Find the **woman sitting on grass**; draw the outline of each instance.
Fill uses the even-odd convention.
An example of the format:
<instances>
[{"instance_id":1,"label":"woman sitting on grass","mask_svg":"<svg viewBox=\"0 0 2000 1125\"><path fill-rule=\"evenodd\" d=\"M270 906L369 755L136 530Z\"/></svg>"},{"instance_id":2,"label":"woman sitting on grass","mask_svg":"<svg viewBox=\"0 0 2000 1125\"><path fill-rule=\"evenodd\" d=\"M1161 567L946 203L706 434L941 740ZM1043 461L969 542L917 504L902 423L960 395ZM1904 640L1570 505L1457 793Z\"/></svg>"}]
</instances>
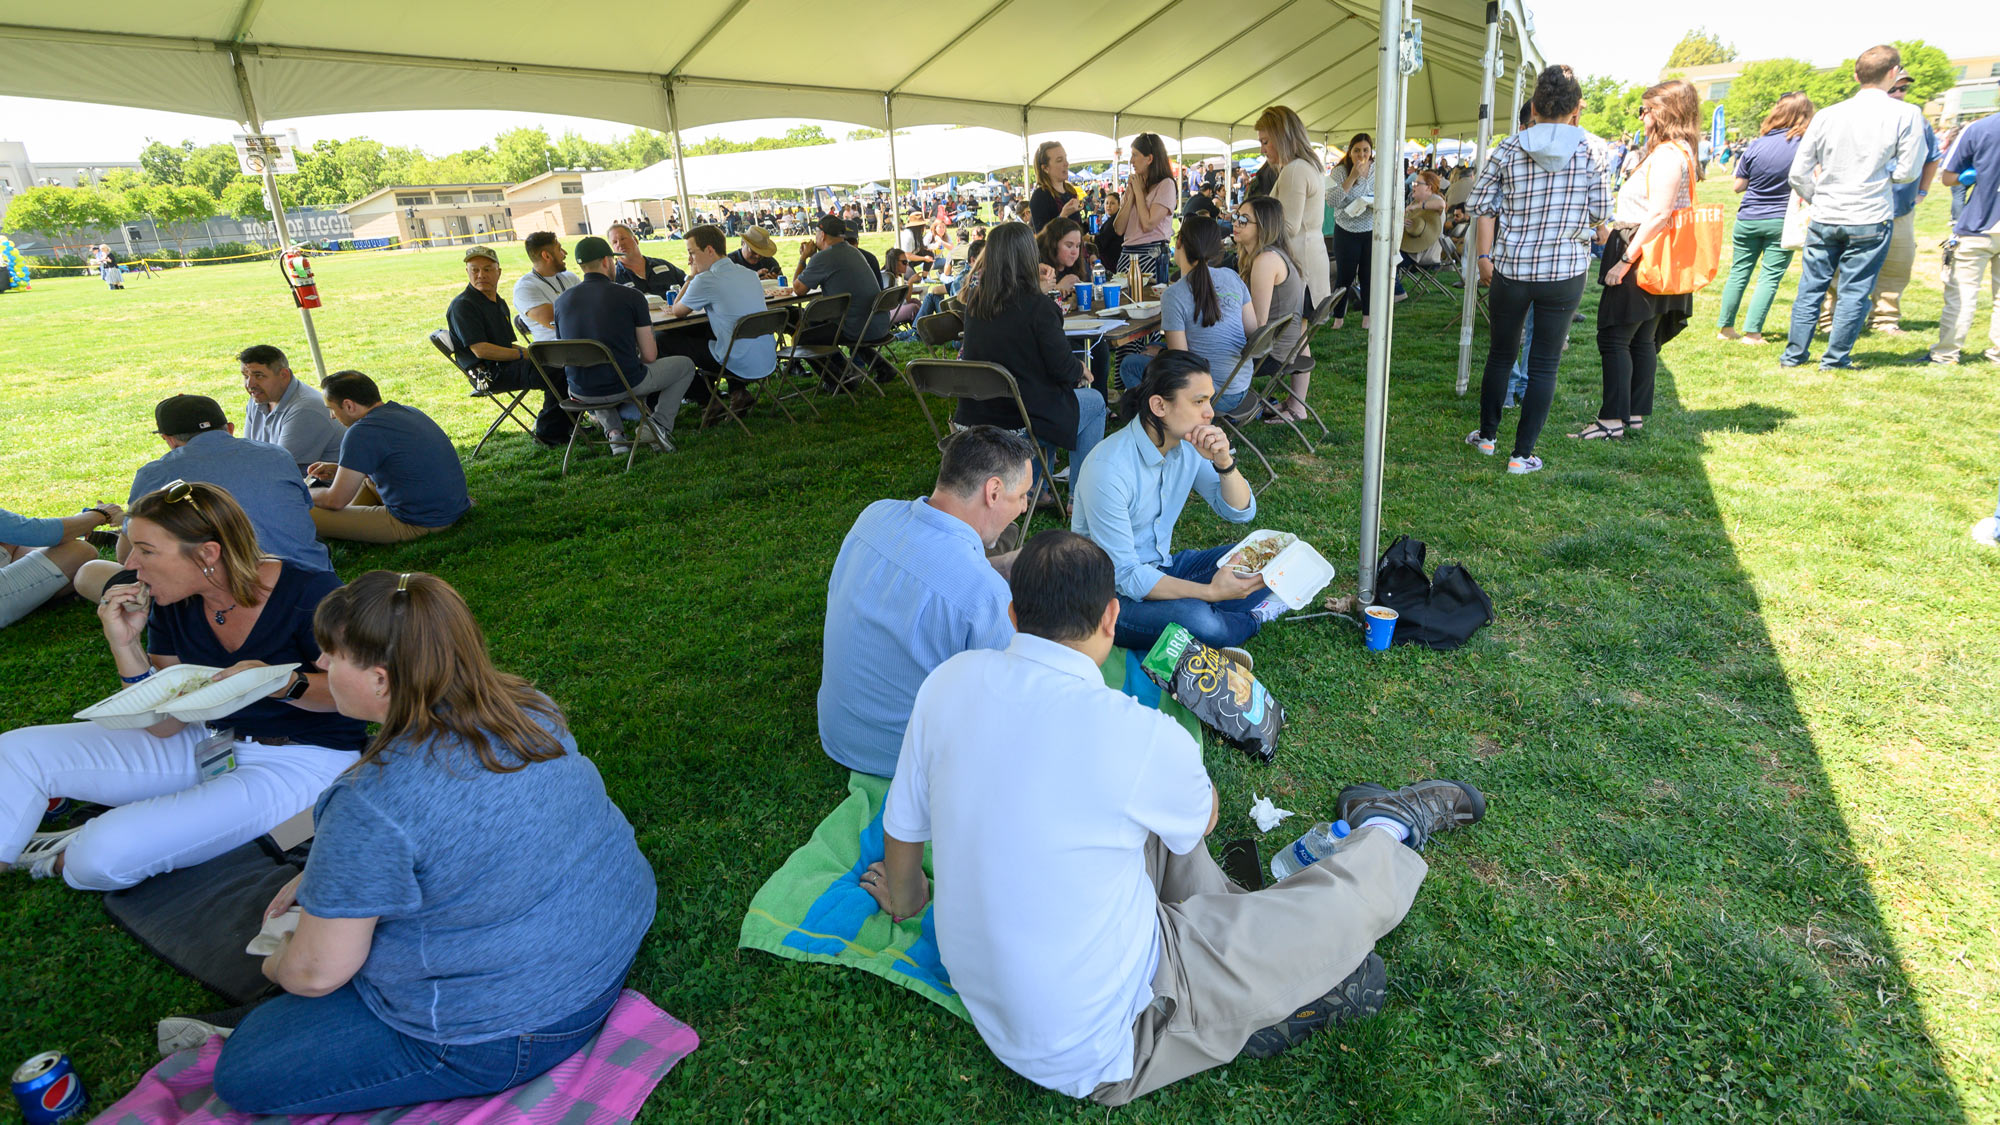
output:
<instances>
[{"instance_id":1,"label":"woman sitting on grass","mask_svg":"<svg viewBox=\"0 0 2000 1125\"><path fill-rule=\"evenodd\" d=\"M139 580L106 589L97 611L120 678L130 686L178 663L223 668L217 679L270 664L298 663L300 668L225 721L234 734L233 769L207 727L169 718L142 729L111 729L87 722L22 728L0 735L0 866L23 865L37 878L60 875L77 890L116 890L169 870L198 864L252 840L305 809L357 757L366 736L362 722L332 713L334 708L311 629L312 613L340 581L331 574L261 556L251 523L228 491L212 485L177 481L139 498L128 511L129 563ZM60 796L114 807L77 829L36 833L49 801Z\"/></svg>"},{"instance_id":2,"label":"woman sitting on grass","mask_svg":"<svg viewBox=\"0 0 2000 1125\"><path fill-rule=\"evenodd\" d=\"M301 907L296 932L264 962L263 973L287 991L246 1016L217 1061L214 1089L235 1110L259 1114L345 1113L502 1091L542 1074L585 1046L605 1021L655 911L655 876L591 761L580 754L558 707L526 681L494 668L476 623L458 593L436 576L376 571L327 597L312 630L325 654L333 698L343 714L382 725L359 762L324 794L315 810L317 833L308 866L269 904L267 918Z\"/></svg>"}]
</instances>

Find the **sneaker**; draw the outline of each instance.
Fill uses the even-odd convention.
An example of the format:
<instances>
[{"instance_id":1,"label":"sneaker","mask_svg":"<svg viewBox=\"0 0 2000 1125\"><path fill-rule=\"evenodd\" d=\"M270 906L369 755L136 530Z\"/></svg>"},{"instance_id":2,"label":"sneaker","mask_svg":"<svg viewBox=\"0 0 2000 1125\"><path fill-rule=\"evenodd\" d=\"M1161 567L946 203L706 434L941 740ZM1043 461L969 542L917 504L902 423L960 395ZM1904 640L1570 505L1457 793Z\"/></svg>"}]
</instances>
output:
<instances>
[{"instance_id":1,"label":"sneaker","mask_svg":"<svg viewBox=\"0 0 2000 1125\"><path fill-rule=\"evenodd\" d=\"M1543 467L1543 461L1537 456L1530 455L1525 457L1519 456L1510 456L1506 471L1510 474L1521 475L1540 471Z\"/></svg>"},{"instance_id":2,"label":"sneaker","mask_svg":"<svg viewBox=\"0 0 2000 1125\"><path fill-rule=\"evenodd\" d=\"M227 1038L233 1033L233 1029L220 1027L194 1017L168 1017L159 1021L156 1028L156 1043L159 1054L163 1057L188 1049L201 1047L211 1038L218 1037Z\"/></svg>"},{"instance_id":3,"label":"sneaker","mask_svg":"<svg viewBox=\"0 0 2000 1125\"><path fill-rule=\"evenodd\" d=\"M1496 447L1496 439L1482 436L1481 431L1475 430L1465 437L1466 443L1472 446L1482 455L1494 456Z\"/></svg>"},{"instance_id":4,"label":"sneaker","mask_svg":"<svg viewBox=\"0 0 2000 1125\"><path fill-rule=\"evenodd\" d=\"M1238 647L1222 647L1217 650L1226 658L1240 664L1246 672L1254 672L1254 659L1248 651Z\"/></svg>"},{"instance_id":5,"label":"sneaker","mask_svg":"<svg viewBox=\"0 0 2000 1125\"><path fill-rule=\"evenodd\" d=\"M1066 464L1062 469L1053 474L1052 480L1059 482L1068 483L1070 479L1070 474L1071 466Z\"/></svg>"},{"instance_id":6,"label":"sneaker","mask_svg":"<svg viewBox=\"0 0 2000 1125\"><path fill-rule=\"evenodd\" d=\"M64 830L35 833L15 859L14 866L18 869L27 869L33 879L44 879L56 876L55 865L59 856L70 845L81 830L80 826Z\"/></svg>"},{"instance_id":7,"label":"sneaker","mask_svg":"<svg viewBox=\"0 0 2000 1125\"><path fill-rule=\"evenodd\" d=\"M1991 547L2000 546L2000 518L1988 517L1973 524L1969 533L1973 541L1981 545Z\"/></svg>"},{"instance_id":8,"label":"sneaker","mask_svg":"<svg viewBox=\"0 0 2000 1125\"><path fill-rule=\"evenodd\" d=\"M1982 354L1986 361L2000 363L2000 347L1986 349Z\"/></svg>"},{"instance_id":9,"label":"sneaker","mask_svg":"<svg viewBox=\"0 0 2000 1125\"><path fill-rule=\"evenodd\" d=\"M1343 788L1336 801L1339 817L1357 828L1373 816L1384 816L1406 826L1410 832L1406 841L1414 850L1421 850L1436 833L1475 823L1484 816L1485 800L1480 790L1465 783L1449 780L1427 780L1392 791L1378 784L1364 783Z\"/></svg>"},{"instance_id":10,"label":"sneaker","mask_svg":"<svg viewBox=\"0 0 2000 1125\"><path fill-rule=\"evenodd\" d=\"M1932 365L1940 365L1944 366L1957 365L1960 361L1957 357L1949 358L1938 355L1934 353L1927 352L1925 358L1925 362Z\"/></svg>"},{"instance_id":11,"label":"sneaker","mask_svg":"<svg viewBox=\"0 0 2000 1125\"><path fill-rule=\"evenodd\" d=\"M1329 992L1275 1024L1253 1033L1240 1052L1242 1056L1257 1059L1270 1058L1298 1045L1315 1032L1332 1025L1372 1016L1382 1009L1386 996L1386 967L1380 955L1371 950L1360 965Z\"/></svg>"}]
</instances>

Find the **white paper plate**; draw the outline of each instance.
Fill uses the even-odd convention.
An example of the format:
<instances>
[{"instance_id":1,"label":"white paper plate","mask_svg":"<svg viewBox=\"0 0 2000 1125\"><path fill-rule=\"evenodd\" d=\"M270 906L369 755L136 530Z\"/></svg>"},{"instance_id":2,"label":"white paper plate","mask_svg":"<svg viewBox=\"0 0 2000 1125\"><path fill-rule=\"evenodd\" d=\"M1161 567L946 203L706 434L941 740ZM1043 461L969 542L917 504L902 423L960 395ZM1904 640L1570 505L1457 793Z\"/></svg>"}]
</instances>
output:
<instances>
[{"instance_id":1,"label":"white paper plate","mask_svg":"<svg viewBox=\"0 0 2000 1125\"><path fill-rule=\"evenodd\" d=\"M1131 319L1141 319L1152 315L1160 309L1160 301L1145 301L1121 305L1115 311L1121 313Z\"/></svg>"},{"instance_id":2,"label":"white paper plate","mask_svg":"<svg viewBox=\"0 0 2000 1125\"><path fill-rule=\"evenodd\" d=\"M220 668L191 665L173 665L76 713L74 717L111 729L136 729L150 726L169 718L197 724L232 714L271 691L300 665L293 663L253 669L182 695L178 693L191 682L216 675Z\"/></svg>"}]
</instances>

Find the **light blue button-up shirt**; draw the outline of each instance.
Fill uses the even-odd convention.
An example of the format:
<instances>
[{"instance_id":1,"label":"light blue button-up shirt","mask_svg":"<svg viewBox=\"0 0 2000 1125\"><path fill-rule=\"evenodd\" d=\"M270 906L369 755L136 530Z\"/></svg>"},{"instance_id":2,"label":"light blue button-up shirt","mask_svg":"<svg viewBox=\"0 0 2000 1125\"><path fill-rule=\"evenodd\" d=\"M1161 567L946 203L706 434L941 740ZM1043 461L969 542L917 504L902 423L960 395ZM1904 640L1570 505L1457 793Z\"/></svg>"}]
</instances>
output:
<instances>
[{"instance_id":1,"label":"light blue button-up shirt","mask_svg":"<svg viewBox=\"0 0 2000 1125\"><path fill-rule=\"evenodd\" d=\"M844 540L830 577L818 714L821 742L829 756L848 768L883 777L893 776L914 700L926 677L949 657L971 649L1005 648L1014 632L1006 611L1011 600L1008 585L985 558L984 543L970 525L921 499L877 501L864 510Z\"/></svg>"},{"instance_id":2,"label":"light blue button-up shirt","mask_svg":"<svg viewBox=\"0 0 2000 1125\"><path fill-rule=\"evenodd\" d=\"M40 518L23 516L10 511L0 510L0 543L32 548L51 547L63 540L63 522L56 518Z\"/></svg>"},{"instance_id":3,"label":"light blue button-up shirt","mask_svg":"<svg viewBox=\"0 0 2000 1125\"><path fill-rule=\"evenodd\" d=\"M1233 509L1223 499L1219 477L1212 464L1185 440L1163 457L1140 420L1136 419L1102 441L1088 456L1073 492L1072 530L1093 540L1109 555L1115 567L1117 593L1132 600L1143 600L1165 575L1162 569L1173 559L1172 533L1191 491L1199 494L1220 517L1234 523L1249 523L1257 513L1254 490L1246 509Z\"/></svg>"},{"instance_id":4,"label":"light blue button-up shirt","mask_svg":"<svg viewBox=\"0 0 2000 1125\"><path fill-rule=\"evenodd\" d=\"M332 573L333 567L326 547L317 540L310 493L287 450L265 442L235 438L223 430L200 433L182 446L170 450L136 471L127 505L177 479L214 485L226 489L243 509L253 527L261 552L307 568Z\"/></svg>"}]
</instances>

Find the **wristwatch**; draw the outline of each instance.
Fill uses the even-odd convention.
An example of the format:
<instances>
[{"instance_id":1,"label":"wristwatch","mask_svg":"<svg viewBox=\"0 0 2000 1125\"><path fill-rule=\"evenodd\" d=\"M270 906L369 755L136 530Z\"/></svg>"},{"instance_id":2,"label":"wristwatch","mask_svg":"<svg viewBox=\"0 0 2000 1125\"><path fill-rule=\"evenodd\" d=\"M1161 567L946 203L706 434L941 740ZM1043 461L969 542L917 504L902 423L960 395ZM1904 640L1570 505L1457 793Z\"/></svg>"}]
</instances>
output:
<instances>
[{"instance_id":1,"label":"wristwatch","mask_svg":"<svg viewBox=\"0 0 2000 1125\"><path fill-rule=\"evenodd\" d=\"M310 690L310 681L304 672L295 670L293 674L293 681L282 698L287 701L297 701Z\"/></svg>"}]
</instances>

